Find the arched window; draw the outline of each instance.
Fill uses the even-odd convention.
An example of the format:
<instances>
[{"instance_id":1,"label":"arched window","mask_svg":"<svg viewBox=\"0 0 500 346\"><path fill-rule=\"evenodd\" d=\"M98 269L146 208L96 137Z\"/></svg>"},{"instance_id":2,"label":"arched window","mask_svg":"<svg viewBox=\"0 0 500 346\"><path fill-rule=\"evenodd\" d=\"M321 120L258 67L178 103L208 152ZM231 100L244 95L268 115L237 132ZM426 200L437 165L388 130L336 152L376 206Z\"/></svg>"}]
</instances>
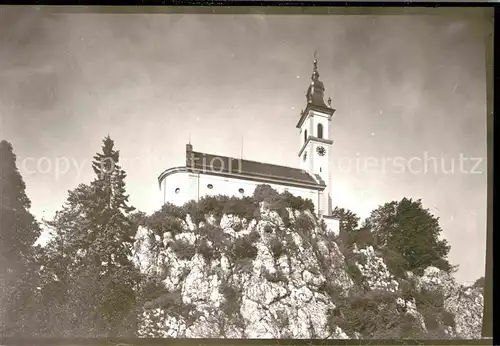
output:
<instances>
[{"instance_id":1,"label":"arched window","mask_svg":"<svg viewBox=\"0 0 500 346\"><path fill-rule=\"evenodd\" d=\"M211 188L212 190L213 186L212 184L208 184L207 186L210 190Z\"/></svg>"},{"instance_id":2,"label":"arched window","mask_svg":"<svg viewBox=\"0 0 500 346\"><path fill-rule=\"evenodd\" d=\"M180 188L176 188L175 191L176 195L177 194L180 192Z\"/></svg>"},{"instance_id":3,"label":"arched window","mask_svg":"<svg viewBox=\"0 0 500 346\"><path fill-rule=\"evenodd\" d=\"M308 141L307 140L307 130L305 130L304 133L304 142Z\"/></svg>"},{"instance_id":4,"label":"arched window","mask_svg":"<svg viewBox=\"0 0 500 346\"><path fill-rule=\"evenodd\" d=\"M239 193L243 194L244 193L244 189L242 188L240 188L239 191Z\"/></svg>"},{"instance_id":5,"label":"arched window","mask_svg":"<svg viewBox=\"0 0 500 346\"><path fill-rule=\"evenodd\" d=\"M322 124L318 124L317 127L317 137L319 138L323 138L323 126Z\"/></svg>"}]
</instances>

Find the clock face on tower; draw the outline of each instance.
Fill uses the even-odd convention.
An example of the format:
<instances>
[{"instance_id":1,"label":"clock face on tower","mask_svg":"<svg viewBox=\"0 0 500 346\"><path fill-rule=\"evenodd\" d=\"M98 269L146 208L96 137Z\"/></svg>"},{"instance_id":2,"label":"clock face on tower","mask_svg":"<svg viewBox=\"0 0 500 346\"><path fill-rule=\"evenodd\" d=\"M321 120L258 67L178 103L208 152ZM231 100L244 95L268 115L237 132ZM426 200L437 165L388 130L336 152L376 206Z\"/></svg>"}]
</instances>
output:
<instances>
[{"instance_id":1,"label":"clock face on tower","mask_svg":"<svg viewBox=\"0 0 500 346\"><path fill-rule=\"evenodd\" d=\"M317 153L321 156L324 156L326 153L326 149L324 147L320 146L316 148Z\"/></svg>"}]
</instances>

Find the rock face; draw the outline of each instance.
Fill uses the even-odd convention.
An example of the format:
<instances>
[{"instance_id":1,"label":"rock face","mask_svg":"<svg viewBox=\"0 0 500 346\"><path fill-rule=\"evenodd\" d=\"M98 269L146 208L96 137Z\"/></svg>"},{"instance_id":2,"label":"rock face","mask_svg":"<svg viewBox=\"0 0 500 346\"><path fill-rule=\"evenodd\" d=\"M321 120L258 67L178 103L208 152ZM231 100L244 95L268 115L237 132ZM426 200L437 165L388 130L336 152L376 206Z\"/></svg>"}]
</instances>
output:
<instances>
[{"instance_id":1,"label":"rock face","mask_svg":"<svg viewBox=\"0 0 500 346\"><path fill-rule=\"evenodd\" d=\"M204 338L296 338L341 339L371 337L361 331L345 330L331 319L341 301L365 291L384 291L392 294L396 314L410 314L420 330L426 330L425 319L419 312L414 300L401 295L400 281L393 276L372 248L356 249L359 260L356 265L362 277L362 283L355 283L349 270L344 256L334 239L309 211L301 212L289 209L285 218L261 203L259 217L245 219L231 214L223 214L220 220L208 214L202 222L194 221L189 214L184 218L170 216L162 234L142 227L137 235L135 259L142 272L161 282L162 290L143 307L139 337ZM420 289L445 291L445 308L455 316L455 326L449 331L449 335L464 338L480 338L482 307L482 294L475 289L459 287L453 279L430 267L422 277L411 278Z\"/></svg>"},{"instance_id":2,"label":"rock face","mask_svg":"<svg viewBox=\"0 0 500 346\"><path fill-rule=\"evenodd\" d=\"M421 288L431 291L440 291L444 296L444 308L454 316L455 327L452 333L459 338L468 339L474 339L481 338L482 321L483 313L483 293L481 289L475 287L460 285L448 274L434 267L430 267L425 270L424 275L420 278L418 282Z\"/></svg>"}]
</instances>

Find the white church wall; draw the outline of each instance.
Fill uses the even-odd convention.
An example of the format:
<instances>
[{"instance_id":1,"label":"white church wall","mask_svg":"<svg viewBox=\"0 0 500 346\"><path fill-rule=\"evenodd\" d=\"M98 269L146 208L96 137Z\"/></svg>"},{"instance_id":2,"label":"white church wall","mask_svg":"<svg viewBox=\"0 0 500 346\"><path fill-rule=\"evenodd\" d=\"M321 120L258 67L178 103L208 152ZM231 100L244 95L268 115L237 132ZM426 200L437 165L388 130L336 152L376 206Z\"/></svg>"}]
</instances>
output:
<instances>
[{"instance_id":1,"label":"white church wall","mask_svg":"<svg viewBox=\"0 0 500 346\"><path fill-rule=\"evenodd\" d=\"M188 199L191 194L189 183L189 174L186 172L179 172L166 176L161 185L162 189L162 194L164 198L164 202L168 202L178 206L185 204L189 199Z\"/></svg>"},{"instance_id":2,"label":"white church wall","mask_svg":"<svg viewBox=\"0 0 500 346\"><path fill-rule=\"evenodd\" d=\"M263 183L241 179L221 177L219 176L204 174L200 174L199 183L199 196L212 195L221 195L241 197L246 196L252 196L256 187ZM279 184L267 184L280 193L287 191L296 196L312 200L315 206L316 211L318 207L318 194L316 191L302 188L291 187ZM193 199L197 199L198 195L193 195ZM210 184L212 188L208 188ZM243 188L243 192L239 191Z\"/></svg>"},{"instance_id":3,"label":"white church wall","mask_svg":"<svg viewBox=\"0 0 500 346\"><path fill-rule=\"evenodd\" d=\"M190 200L196 200L204 196L210 196L221 195L242 197L245 196L252 196L254 191L257 186L264 183L241 179L229 178L206 174L195 174L184 172L179 172L166 177L162 184L162 191L165 195L165 201L180 206ZM317 191L304 188L292 187L279 184L274 184L268 183L271 187L280 193L287 191L296 196L312 200L316 211L318 211L319 192ZM176 194L176 189L180 190ZM243 192L239 191L243 188Z\"/></svg>"}]
</instances>

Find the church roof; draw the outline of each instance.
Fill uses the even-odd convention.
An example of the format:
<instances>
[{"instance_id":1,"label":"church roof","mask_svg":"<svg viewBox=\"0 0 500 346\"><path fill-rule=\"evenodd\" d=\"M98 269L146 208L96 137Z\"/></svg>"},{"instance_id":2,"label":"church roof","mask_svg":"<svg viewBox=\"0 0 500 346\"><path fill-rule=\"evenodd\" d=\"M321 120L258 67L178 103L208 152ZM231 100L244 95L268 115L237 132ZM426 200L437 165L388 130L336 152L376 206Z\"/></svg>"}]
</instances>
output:
<instances>
[{"instance_id":1,"label":"church roof","mask_svg":"<svg viewBox=\"0 0 500 346\"><path fill-rule=\"evenodd\" d=\"M320 190L324 189L326 185L322 180L316 179L305 171L300 169L272 164L223 156L191 151L192 147L188 144L186 154L186 166L188 170L206 173L216 175L230 175L236 178L258 181L271 180L288 185L306 185L303 186Z\"/></svg>"}]
</instances>

